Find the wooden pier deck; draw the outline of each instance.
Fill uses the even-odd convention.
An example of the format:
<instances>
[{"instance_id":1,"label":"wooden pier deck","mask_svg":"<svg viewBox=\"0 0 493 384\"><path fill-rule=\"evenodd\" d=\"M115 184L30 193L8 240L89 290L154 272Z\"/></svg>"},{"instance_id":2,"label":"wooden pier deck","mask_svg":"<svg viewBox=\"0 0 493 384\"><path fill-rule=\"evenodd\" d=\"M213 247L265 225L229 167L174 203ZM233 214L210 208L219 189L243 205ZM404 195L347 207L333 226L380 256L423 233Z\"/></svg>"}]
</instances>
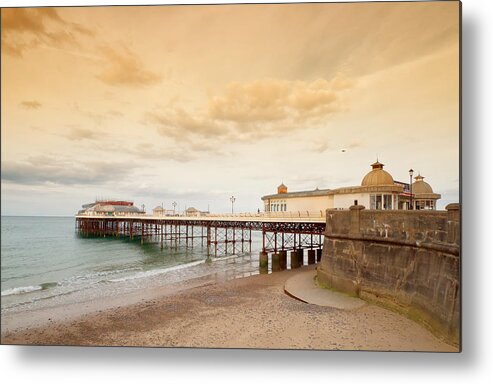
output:
<instances>
[{"instance_id":1,"label":"wooden pier deck","mask_svg":"<svg viewBox=\"0 0 493 384\"><path fill-rule=\"evenodd\" d=\"M308 249L308 257L309 261L320 259L326 220L325 211L307 212L257 213L246 213L217 215L191 216L112 215L76 215L76 230L83 236L102 236L127 237L131 239L140 238L141 243L152 242L160 244L161 248L183 246L188 247L199 246L207 246L207 254L213 256L235 254L242 252L251 252L252 232L257 231L262 233L261 267L266 258L268 253L272 253L273 268L277 268L275 262L279 259L280 269L285 268L287 251L291 251L292 267L296 267L299 259L303 260L303 250Z\"/></svg>"}]
</instances>

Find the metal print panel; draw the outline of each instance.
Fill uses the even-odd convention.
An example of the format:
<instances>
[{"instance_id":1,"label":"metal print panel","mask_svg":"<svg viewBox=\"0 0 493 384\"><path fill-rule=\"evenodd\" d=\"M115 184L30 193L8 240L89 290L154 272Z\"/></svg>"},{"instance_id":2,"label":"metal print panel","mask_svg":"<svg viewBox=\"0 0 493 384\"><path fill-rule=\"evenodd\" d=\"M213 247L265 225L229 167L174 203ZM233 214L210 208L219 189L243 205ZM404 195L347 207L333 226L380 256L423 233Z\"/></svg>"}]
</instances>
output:
<instances>
[{"instance_id":1,"label":"metal print panel","mask_svg":"<svg viewBox=\"0 0 493 384\"><path fill-rule=\"evenodd\" d=\"M5 8L1 10L2 83L1 88L2 189L1 246L1 344L52 345L460 352L461 287L460 216L460 2L451 1L425 2L386 2L229 5Z\"/></svg>"}]
</instances>

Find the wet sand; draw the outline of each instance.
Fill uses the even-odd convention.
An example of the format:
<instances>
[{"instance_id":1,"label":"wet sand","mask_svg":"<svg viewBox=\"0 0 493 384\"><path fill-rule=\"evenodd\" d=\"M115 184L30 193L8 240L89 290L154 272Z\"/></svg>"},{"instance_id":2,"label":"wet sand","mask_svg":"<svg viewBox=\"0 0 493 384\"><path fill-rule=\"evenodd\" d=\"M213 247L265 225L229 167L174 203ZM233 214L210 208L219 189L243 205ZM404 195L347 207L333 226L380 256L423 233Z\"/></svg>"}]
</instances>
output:
<instances>
[{"instance_id":1,"label":"wet sand","mask_svg":"<svg viewBox=\"0 0 493 384\"><path fill-rule=\"evenodd\" d=\"M268 275L260 275L216 283L203 279L192 284L172 287L165 290L142 293L141 298L130 298L125 306L122 301L98 310L94 305L89 309L68 313L61 307L55 316L40 318L41 326L35 327L34 322L24 321L21 326L16 323L16 317L2 318L1 344L69 345L227 348L317 349L332 350L431 351L457 352L459 348L444 343L418 324L400 315L374 305L368 305L352 310L343 310L304 303L284 294L284 282L299 271L314 267L306 267L300 270L280 272ZM36 313L29 317L36 320Z\"/></svg>"}]
</instances>

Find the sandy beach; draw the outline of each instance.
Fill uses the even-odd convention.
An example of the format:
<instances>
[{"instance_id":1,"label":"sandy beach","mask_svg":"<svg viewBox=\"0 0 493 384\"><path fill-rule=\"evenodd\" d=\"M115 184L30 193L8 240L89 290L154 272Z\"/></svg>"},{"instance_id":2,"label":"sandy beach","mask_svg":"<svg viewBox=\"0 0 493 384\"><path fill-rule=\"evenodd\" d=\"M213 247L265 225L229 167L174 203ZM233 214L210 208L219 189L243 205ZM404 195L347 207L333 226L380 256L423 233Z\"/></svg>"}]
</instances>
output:
<instances>
[{"instance_id":1,"label":"sandy beach","mask_svg":"<svg viewBox=\"0 0 493 384\"><path fill-rule=\"evenodd\" d=\"M259 275L217 283L202 279L186 286L175 286L165 290L142 293L141 298L131 297L124 306L123 301L114 304L112 308L98 309L94 306L69 314L63 311L52 317L40 313L40 326L24 321L23 327L16 323L16 317L2 318L2 344L122 346L178 347L304 349L343 350L443 351L450 352L458 351L457 347L444 343L418 324L400 315L374 305L366 305L356 310L343 310L304 303L289 296L284 292L284 285L287 279L312 266L296 271L286 271L268 275ZM37 318L35 313L30 318Z\"/></svg>"}]
</instances>

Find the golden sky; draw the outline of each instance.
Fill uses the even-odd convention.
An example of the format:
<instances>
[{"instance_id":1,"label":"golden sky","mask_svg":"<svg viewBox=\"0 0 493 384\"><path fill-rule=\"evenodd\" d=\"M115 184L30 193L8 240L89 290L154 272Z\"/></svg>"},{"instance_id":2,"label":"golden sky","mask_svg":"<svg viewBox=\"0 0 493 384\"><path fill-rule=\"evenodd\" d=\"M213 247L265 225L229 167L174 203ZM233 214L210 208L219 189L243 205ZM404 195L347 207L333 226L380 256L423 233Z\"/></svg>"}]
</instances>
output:
<instances>
[{"instance_id":1,"label":"golden sky","mask_svg":"<svg viewBox=\"0 0 493 384\"><path fill-rule=\"evenodd\" d=\"M175 200L181 209L192 206L213 211L228 211L230 195L236 195L236 211L254 211L262 207L260 196L273 193L282 180L290 191L358 185L377 157L396 180L408 181L408 168L419 171L441 196L439 208L459 199L459 2L440 2L118 7L2 9L1 139L2 145L2 214L69 215L97 196L131 199L149 209L163 202L168 209Z\"/></svg>"}]
</instances>

